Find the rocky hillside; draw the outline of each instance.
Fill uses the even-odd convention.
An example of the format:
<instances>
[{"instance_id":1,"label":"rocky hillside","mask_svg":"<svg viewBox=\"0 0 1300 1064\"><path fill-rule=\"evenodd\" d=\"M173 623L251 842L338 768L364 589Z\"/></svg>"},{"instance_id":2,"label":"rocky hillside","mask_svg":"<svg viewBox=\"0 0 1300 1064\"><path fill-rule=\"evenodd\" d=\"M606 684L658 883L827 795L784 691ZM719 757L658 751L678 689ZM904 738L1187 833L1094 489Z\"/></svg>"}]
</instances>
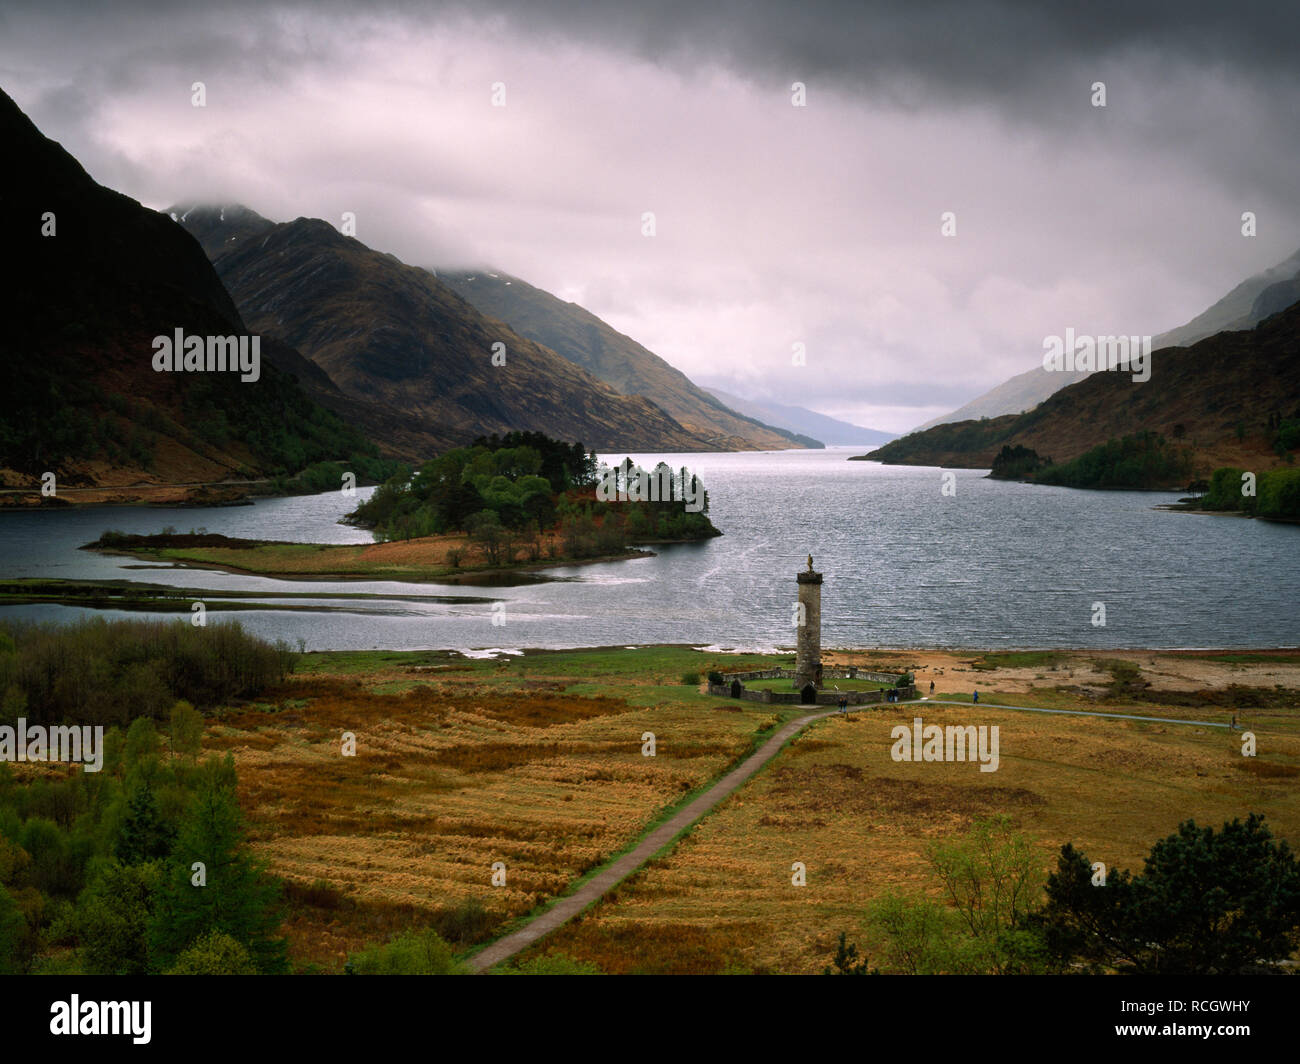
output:
<instances>
[{"instance_id":1,"label":"rocky hillside","mask_svg":"<svg viewBox=\"0 0 1300 1064\"><path fill-rule=\"evenodd\" d=\"M1156 432L1191 449L1196 474L1205 475L1217 467L1231 465L1256 470L1269 469L1285 461L1275 450L1278 422L1300 416L1300 302L1248 329L1220 333L1187 347L1167 348L1153 352L1150 381L1136 383L1128 372L1098 372L1056 393L1028 413L941 425L905 436L864 457L889 463L987 468L1003 446L1024 446L1059 463L1070 460L1100 443L1145 431Z\"/></svg>"},{"instance_id":2,"label":"rocky hillside","mask_svg":"<svg viewBox=\"0 0 1300 1064\"><path fill-rule=\"evenodd\" d=\"M438 277L482 312L507 323L519 333L552 349L625 395L641 395L650 398L686 428L710 440L718 450L782 449L805 446L819 446L818 442L738 412L690 380L681 371L577 304L566 302L511 275L489 270L467 271L438 270Z\"/></svg>"},{"instance_id":3,"label":"rocky hillside","mask_svg":"<svg viewBox=\"0 0 1300 1064\"><path fill-rule=\"evenodd\" d=\"M276 224L241 207L177 206L170 211L200 241L249 326L276 335L314 361L348 398L380 404L390 419L424 440L424 454L469 442L481 435L528 429L602 450L691 451L714 449L715 440L684 427L647 398L621 394L575 364L476 309L431 272L371 248L316 218ZM359 425L380 437L386 431L361 411Z\"/></svg>"},{"instance_id":4,"label":"rocky hillside","mask_svg":"<svg viewBox=\"0 0 1300 1064\"><path fill-rule=\"evenodd\" d=\"M95 182L63 147L43 135L7 95L0 91L0 138L10 162L0 169L0 194L12 226L3 244L6 322L0 337L0 474L7 489L39 487L46 473L55 474L53 502L78 500L77 490L106 489L98 498L139 498L142 486L255 479L295 472L310 463L373 450L360 435L307 397L297 380L309 378L320 391L330 391L329 379L290 347L262 337L257 379L245 381L235 372L161 372L154 369L155 336L249 336L248 329L198 243L171 219ZM20 501L8 492L4 502Z\"/></svg>"}]
</instances>

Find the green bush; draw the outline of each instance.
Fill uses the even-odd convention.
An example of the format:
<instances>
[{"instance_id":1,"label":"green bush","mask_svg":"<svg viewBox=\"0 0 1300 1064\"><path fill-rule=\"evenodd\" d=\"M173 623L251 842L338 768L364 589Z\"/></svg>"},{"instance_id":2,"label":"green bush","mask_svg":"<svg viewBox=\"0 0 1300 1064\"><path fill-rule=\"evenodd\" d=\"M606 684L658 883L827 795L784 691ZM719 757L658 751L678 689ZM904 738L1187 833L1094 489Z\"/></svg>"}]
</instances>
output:
<instances>
[{"instance_id":1,"label":"green bush","mask_svg":"<svg viewBox=\"0 0 1300 1064\"><path fill-rule=\"evenodd\" d=\"M502 974L513 975L598 975L603 974L601 969L593 963L580 960L558 952L549 952L505 968Z\"/></svg>"},{"instance_id":2,"label":"green bush","mask_svg":"<svg viewBox=\"0 0 1300 1064\"><path fill-rule=\"evenodd\" d=\"M1081 973L1113 971L1138 975L1196 975L1271 974L1300 947L1300 865L1286 840L1274 839L1261 814L1251 813L1244 822L1236 818L1217 831L1190 820L1180 823L1177 832L1153 844L1140 874L1112 868L1104 888L1095 887L1091 861L1067 842L1060 850L1056 872L1047 878L1047 902L1039 918L1048 948L1058 961Z\"/></svg>"},{"instance_id":3,"label":"green bush","mask_svg":"<svg viewBox=\"0 0 1300 1064\"><path fill-rule=\"evenodd\" d=\"M1261 474L1257 489L1258 493L1254 513L1260 517L1300 520L1300 469L1276 469Z\"/></svg>"},{"instance_id":4,"label":"green bush","mask_svg":"<svg viewBox=\"0 0 1300 1064\"><path fill-rule=\"evenodd\" d=\"M1220 467L1211 474L1209 486L1200 504L1203 509L1221 511L1238 511L1243 509L1244 498L1241 491L1243 470L1233 467Z\"/></svg>"},{"instance_id":5,"label":"green bush","mask_svg":"<svg viewBox=\"0 0 1300 1064\"><path fill-rule=\"evenodd\" d=\"M455 962L450 946L431 928L420 931L410 931L403 933L386 944L372 947L352 955L345 967L346 974L365 975L433 975L462 974L463 968Z\"/></svg>"},{"instance_id":6,"label":"green bush","mask_svg":"<svg viewBox=\"0 0 1300 1064\"><path fill-rule=\"evenodd\" d=\"M1221 467L1212 473L1208 490L1200 504L1204 509L1219 511L1236 511L1267 518L1295 520L1300 519L1300 469L1278 469L1262 472L1256 477L1255 496L1242 495L1244 470L1233 467Z\"/></svg>"},{"instance_id":7,"label":"green bush","mask_svg":"<svg viewBox=\"0 0 1300 1064\"><path fill-rule=\"evenodd\" d=\"M179 955L175 963L166 973L170 975L246 975L257 974L257 968L248 950L232 937L220 931L212 931L196 940L194 944Z\"/></svg>"}]
</instances>

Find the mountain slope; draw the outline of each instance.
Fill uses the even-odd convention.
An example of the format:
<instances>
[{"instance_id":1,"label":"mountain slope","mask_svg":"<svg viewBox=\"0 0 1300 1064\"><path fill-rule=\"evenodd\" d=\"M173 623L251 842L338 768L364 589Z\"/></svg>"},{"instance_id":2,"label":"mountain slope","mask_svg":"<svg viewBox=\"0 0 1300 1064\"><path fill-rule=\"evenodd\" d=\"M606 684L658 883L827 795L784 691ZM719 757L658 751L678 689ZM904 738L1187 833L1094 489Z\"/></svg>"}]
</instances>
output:
<instances>
[{"instance_id":1,"label":"mountain slope","mask_svg":"<svg viewBox=\"0 0 1300 1064\"><path fill-rule=\"evenodd\" d=\"M719 389L709 388L710 392L727 405L747 415L790 431L812 436L830 446L881 444L895 438L895 434L867 428L833 418L803 407L776 403L742 399Z\"/></svg>"},{"instance_id":2,"label":"mountain slope","mask_svg":"<svg viewBox=\"0 0 1300 1064\"><path fill-rule=\"evenodd\" d=\"M1088 374L1076 371L1047 372L1040 365L1013 377L948 414L924 423L916 431L921 431L943 424L952 424L974 419L998 417L1030 410L1056 391L1082 380Z\"/></svg>"},{"instance_id":3,"label":"mountain slope","mask_svg":"<svg viewBox=\"0 0 1300 1064\"><path fill-rule=\"evenodd\" d=\"M289 223L273 223L241 207L173 207L172 211L200 241L249 324L279 336L309 356L350 398L378 403L405 426L423 433L435 449L467 443L480 435L532 429L601 450L708 450L712 441L687 430L647 398L621 395L566 359L479 312L434 275L340 234L324 220L301 218ZM493 364L494 344L504 344L504 364Z\"/></svg>"},{"instance_id":4,"label":"mountain slope","mask_svg":"<svg viewBox=\"0 0 1300 1064\"><path fill-rule=\"evenodd\" d=\"M306 396L294 378L315 376L319 371L286 345L262 341L258 379L245 381L231 371L163 372L154 370L155 336L249 336L247 328L198 243L171 219L95 182L60 145L44 136L8 96L0 91L0 138L12 163L0 169L0 198L14 224L3 245L6 279L5 328L0 334L0 470L8 487L31 487L46 473L56 474L56 487L121 487L119 498L137 497L132 484L181 484L261 477L296 471L311 461L343 458L370 445Z\"/></svg>"},{"instance_id":5,"label":"mountain slope","mask_svg":"<svg viewBox=\"0 0 1300 1064\"><path fill-rule=\"evenodd\" d=\"M1280 282L1290 284L1300 271L1300 250L1286 260L1243 281L1213 305L1183 325L1153 337L1152 349L1189 345L1221 331L1235 331L1251 328L1264 318L1290 304L1294 299L1280 301L1276 298L1259 302L1263 293ZM1057 373L1044 371L1041 364L1013 377L948 414L920 425L917 432L938 424L1018 413L1029 410L1055 392L1082 379L1087 374L1076 372Z\"/></svg>"},{"instance_id":6,"label":"mountain slope","mask_svg":"<svg viewBox=\"0 0 1300 1064\"><path fill-rule=\"evenodd\" d=\"M499 272L438 270L436 275L482 312L504 322L521 334L560 354L625 395L646 395L685 427L713 441L718 450L785 449L817 445L815 441L799 440L794 434L736 412L658 356L577 304L566 302L513 276Z\"/></svg>"},{"instance_id":7,"label":"mountain slope","mask_svg":"<svg viewBox=\"0 0 1300 1064\"><path fill-rule=\"evenodd\" d=\"M1222 332L1188 347L1166 348L1153 352L1150 381L1135 383L1127 372L1099 372L1057 392L1028 413L978 421L944 424L903 437L865 456L869 459L902 464L988 468L1002 446L1024 446L1058 462L1067 461L1108 440L1149 429L1189 447L1199 475L1222 465L1235 465L1256 471L1271 468L1283 460L1271 449L1271 435L1280 419L1300 417L1300 302L1246 330Z\"/></svg>"},{"instance_id":8,"label":"mountain slope","mask_svg":"<svg viewBox=\"0 0 1300 1064\"><path fill-rule=\"evenodd\" d=\"M1186 323L1153 338L1153 348L1168 346L1186 346L1221 331L1246 329L1255 326L1265 315L1256 314L1258 297L1271 285L1294 278L1300 270L1300 250L1284 261L1245 280L1209 308Z\"/></svg>"}]
</instances>

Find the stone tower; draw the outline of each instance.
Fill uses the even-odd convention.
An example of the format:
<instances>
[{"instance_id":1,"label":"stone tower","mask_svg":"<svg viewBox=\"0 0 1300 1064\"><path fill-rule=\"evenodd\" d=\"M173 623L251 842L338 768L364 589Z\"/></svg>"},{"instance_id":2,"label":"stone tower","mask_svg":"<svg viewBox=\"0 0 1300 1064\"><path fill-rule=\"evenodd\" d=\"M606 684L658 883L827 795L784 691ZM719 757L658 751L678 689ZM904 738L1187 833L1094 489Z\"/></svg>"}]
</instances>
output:
<instances>
[{"instance_id":1,"label":"stone tower","mask_svg":"<svg viewBox=\"0 0 1300 1064\"><path fill-rule=\"evenodd\" d=\"M797 573L798 591L798 602L803 606L804 624L797 629L797 651L794 683L796 688L802 688L809 683L821 688L822 668L820 654L820 599L822 574L813 570L811 554L808 556L808 570Z\"/></svg>"}]
</instances>

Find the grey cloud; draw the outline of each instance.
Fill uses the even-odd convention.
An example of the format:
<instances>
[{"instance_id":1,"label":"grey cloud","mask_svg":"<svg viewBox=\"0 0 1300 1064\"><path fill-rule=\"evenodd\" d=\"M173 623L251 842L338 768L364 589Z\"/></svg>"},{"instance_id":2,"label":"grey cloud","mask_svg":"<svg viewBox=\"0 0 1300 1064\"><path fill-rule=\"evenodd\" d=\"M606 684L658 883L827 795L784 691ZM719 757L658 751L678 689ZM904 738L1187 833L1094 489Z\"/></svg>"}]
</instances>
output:
<instances>
[{"instance_id":1,"label":"grey cloud","mask_svg":"<svg viewBox=\"0 0 1300 1064\"><path fill-rule=\"evenodd\" d=\"M127 0L98 15L64 0L10 0L0 12L0 84L98 179L157 206L180 199L239 200L275 219L357 210L363 240L423 266L484 261L552 290L575 288L586 305L681 367L840 407L923 408L905 429L1033 364L1043 331L1084 324L1081 315L1139 321L1129 331L1157 331L1187 319L1245 276L1288 255L1300 241L1294 113L1300 112L1297 5L965 2L588 4L506 0L436 3L271 5L250 1L183 4ZM537 101L536 122L501 142L426 103L455 133L421 124L428 116L375 42L455 40L464 55L499 48L518 101ZM319 110L320 82L338 78L364 96L373 113L350 117L349 140L335 138L336 115ZM214 133L208 140L176 115L194 79L208 80ZM663 232L653 250L630 237L636 211L664 203ZM948 246L934 240L938 209L958 209L962 237ZM799 128L790 124L789 83L807 82L810 102ZM790 337L808 339L813 358L799 376L788 368ZM1243 241L1234 220L1246 208L1260 212L1260 240ZM713 70L744 90L707 99ZM1088 107L1089 84L1106 80L1109 107ZM625 78L648 91L610 107ZM487 165L497 152L514 165Z\"/></svg>"}]
</instances>

